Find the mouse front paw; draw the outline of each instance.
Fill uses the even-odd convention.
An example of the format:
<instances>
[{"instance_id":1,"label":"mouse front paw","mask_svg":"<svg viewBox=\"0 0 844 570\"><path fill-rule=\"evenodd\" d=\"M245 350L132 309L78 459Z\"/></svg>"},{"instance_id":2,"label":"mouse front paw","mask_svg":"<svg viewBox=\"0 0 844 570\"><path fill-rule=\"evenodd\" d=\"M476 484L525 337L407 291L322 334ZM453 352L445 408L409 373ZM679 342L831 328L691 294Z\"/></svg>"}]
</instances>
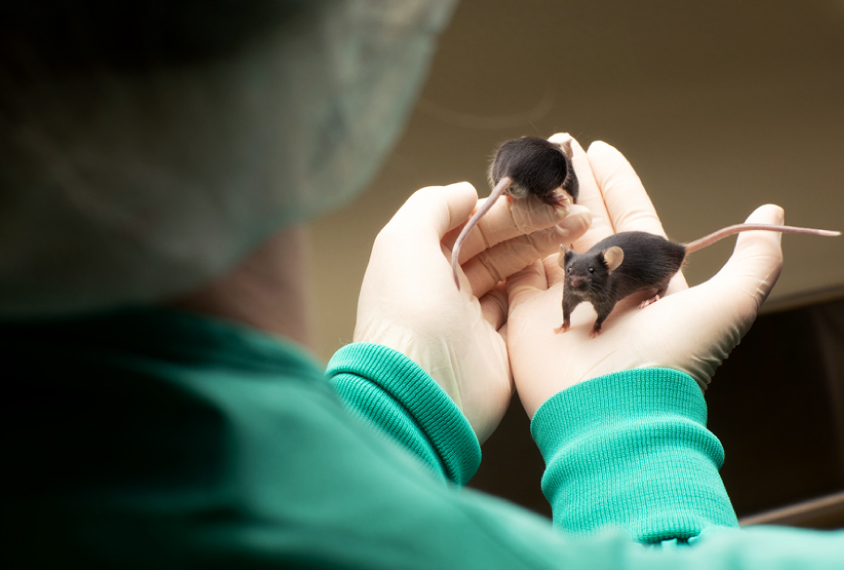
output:
<instances>
[{"instance_id":1,"label":"mouse front paw","mask_svg":"<svg viewBox=\"0 0 844 570\"><path fill-rule=\"evenodd\" d=\"M571 198L567 193L558 190L551 194L540 197L542 201L552 207L561 207L567 210L571 205Z\"/></svg>"}]
</instances>

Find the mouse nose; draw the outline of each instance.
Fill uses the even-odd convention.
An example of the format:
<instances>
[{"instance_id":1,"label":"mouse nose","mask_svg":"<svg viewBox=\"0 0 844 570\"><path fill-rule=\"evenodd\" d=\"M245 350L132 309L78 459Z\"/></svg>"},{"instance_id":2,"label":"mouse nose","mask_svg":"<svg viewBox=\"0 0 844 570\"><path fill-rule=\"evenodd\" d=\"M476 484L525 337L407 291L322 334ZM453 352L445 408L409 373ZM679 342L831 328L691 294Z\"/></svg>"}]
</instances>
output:
<instances>
[{"instance_id":1,"label":"mouse nose","mask_svg":"<svg viewBox=\"0 0 844 570\"><path fill-rule=\"evenodd\" d=\"M570 282L571 286L576 290L586 289L588 285L588 278L581 276L570 276Z\"/></svg>"}]
</instances>

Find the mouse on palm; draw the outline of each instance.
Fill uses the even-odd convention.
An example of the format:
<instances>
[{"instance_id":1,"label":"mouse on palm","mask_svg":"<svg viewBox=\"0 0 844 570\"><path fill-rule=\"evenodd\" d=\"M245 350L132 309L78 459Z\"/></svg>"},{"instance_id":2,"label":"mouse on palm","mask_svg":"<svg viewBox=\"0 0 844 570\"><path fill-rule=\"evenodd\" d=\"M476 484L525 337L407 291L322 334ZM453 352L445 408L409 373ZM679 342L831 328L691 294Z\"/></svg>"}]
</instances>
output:
<instances>
[{"instance_id":1,"label":"mouse on palm","mask_svg":"<svg viewBox=\"0 0 844 570\"><path fill-rule=\"evenodd\" d=\"M570 327L570 316L575 307L582 302L590 302L598 315L589 336L595 339L602 331L602 324L618 302L636 292L653 291L653 295L638 306L643 308L655 302L664 295L671 279L679 271L688 255L730 235L751 230L764 230L785 233L796 233L829 236L838 236L841 232L796 227L759 224L739 224L725 228L685 245L672 242L664 237L640 231L621 232L603 239L586 252L579 254L562 245L558 263L565 270L562 306L563 312L563 324L553 332L558 333L566 332Z\"/></svg>"},{"instance_id":2,"label":"mouse on palm","mask_svg":"<svg viewBox=\"0 0 844 570\"><path fill-rule=\"evenodd\" d=\"M526 136L504 142L498 149L489 171L489 178L493 189L487 200L474 214L466 224L456 240L452 253L452 267L456 286L460 288L458 277L459 253L462 245L470 232L501 195L506 194L512 198L519 199L535 196L552 207L565 205L568 200L561 192L567 193L572 202L576 202L579 186L572 164L571 138L559 144L537 137Z\"/></svg>"}]
</instances>

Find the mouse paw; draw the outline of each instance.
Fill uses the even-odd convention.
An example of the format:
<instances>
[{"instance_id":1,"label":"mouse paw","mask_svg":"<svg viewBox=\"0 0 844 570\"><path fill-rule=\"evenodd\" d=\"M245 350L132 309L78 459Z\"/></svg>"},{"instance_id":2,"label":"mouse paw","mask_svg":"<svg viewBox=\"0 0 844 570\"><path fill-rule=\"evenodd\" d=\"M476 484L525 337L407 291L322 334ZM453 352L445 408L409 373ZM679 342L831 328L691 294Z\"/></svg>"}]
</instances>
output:
<instances>
[{"instance_id":1,"label":"mouse paw","mask_svg":"<svg viewBox=\"0 0 844 570\"><path fill-rule=\"evenodd\" d=\"M652 297L643 301L639 304L639 309L643 309L659 300L661 298L659 294L657 294Z\"/></svg>"},{"instance_id":2,"label":"mouse paw","mask_svg":"<svg viewBox=\"0 0 844 570\"><path fill-rule=\"evenodd\" d=\"M601 326L595 326L589 334L589 337L593 339L599 337L602 332L602 328L599 327Z\"/></svg>"},{"instance_id":3,"label":"mouse paw","mask_svg":"<svg viewBox=\"0 0 844 570\"><path fill-rule=\"evenodd\" d=\"M571 204L571 200L568 194L556 192L549 195L542 196L541 199L542 201L550 206L556 207L559 206L565 209L569 208Z\"/></svg>"},{"instance_id":4,"label":"mouse paw","mask_svg":"<svg viewBox=\"0 0 844 570\"><path fill-rule=\"evenodd\" d=\"M570 323L566 323L564 322L561 326L554 329L554 333L556 334L565 333L570 327Z\"/></svg>"}]
</instances>

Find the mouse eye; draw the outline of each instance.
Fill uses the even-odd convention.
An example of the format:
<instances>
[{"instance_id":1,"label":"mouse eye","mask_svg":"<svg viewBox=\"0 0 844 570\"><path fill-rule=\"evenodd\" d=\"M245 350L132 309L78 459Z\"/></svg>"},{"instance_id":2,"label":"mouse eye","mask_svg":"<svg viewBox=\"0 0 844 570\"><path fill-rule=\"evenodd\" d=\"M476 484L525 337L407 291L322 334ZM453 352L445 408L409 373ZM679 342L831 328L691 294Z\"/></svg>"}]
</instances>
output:
<instances>
[{"instance_id":1,"label":"mouse eye","mask_svg":"<svg viewBox=\"0 0 844 570\"><path fill-rule=\"evenodd\" d=\"M566 270L566 272L570 274L572 271L572 267L568 267Z\"/></svg>"},{"instance_id":2,"label":"mouse eye","mask_svg":"<svg viewBox=\"0 0 844 570\"><path fill-rule=\"evenodd\" d=\"M593 267L589 267L588 269L589 273L594 273L594 269Z\"/></svg>"}]
</instances>

